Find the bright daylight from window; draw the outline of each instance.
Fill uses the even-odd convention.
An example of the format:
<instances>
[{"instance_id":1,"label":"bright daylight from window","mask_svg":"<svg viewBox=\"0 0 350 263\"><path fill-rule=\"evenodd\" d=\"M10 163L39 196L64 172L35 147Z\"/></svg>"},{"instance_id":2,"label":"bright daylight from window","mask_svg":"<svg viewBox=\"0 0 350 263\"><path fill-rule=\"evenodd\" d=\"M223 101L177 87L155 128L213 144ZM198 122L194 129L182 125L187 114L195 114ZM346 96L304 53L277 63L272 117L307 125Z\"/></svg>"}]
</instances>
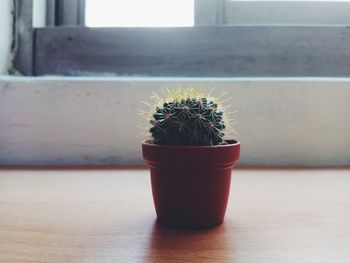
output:
<instances>
[{"instance_id":1,"label":"bright daylight from window","mask_svg":"<svg viewBox=\"0 0 350 263\"><path fill-rule=\"evenodd\" d=\"M165 27L188 26L193 26L194 22L194 0L113 0L86 0L85 7L85 25L91 27Z\"/></svg>"}]
</instances>

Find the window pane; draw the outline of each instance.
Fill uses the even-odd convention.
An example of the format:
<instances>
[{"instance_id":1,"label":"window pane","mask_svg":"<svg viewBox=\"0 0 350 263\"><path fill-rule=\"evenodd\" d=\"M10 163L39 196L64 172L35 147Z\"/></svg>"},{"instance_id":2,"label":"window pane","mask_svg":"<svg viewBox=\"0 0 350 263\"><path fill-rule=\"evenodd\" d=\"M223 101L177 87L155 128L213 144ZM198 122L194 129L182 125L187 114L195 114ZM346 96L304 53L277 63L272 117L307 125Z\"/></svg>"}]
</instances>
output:
<instances>
[{"instance_id":1,"label":"window pane","mask_svg":"<svg viewBox=\"0 0 350 263\"><path fill-rule=\"evenodd\" d=\"M162 27L185 26L193 26L194 22L194 0L86 0L85 9L85 25L92 27Z\"/></svg>"}]
</instances>

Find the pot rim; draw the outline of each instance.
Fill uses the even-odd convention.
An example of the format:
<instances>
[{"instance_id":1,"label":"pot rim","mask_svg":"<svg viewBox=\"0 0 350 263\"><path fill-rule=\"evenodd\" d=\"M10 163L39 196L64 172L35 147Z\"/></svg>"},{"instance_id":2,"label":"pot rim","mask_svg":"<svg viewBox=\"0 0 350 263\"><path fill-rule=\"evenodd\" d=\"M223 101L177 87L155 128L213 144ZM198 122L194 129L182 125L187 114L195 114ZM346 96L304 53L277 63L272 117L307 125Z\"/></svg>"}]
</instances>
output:
<instances>
[{"instance_id":1,"label":"pot rim","mask_svg":"<svg viewBox=\"0 0 350 263\"><path fill-rule=\"evenodd\" d=\"M203 145L199 146L185 145L165 145L153 144L153 141L150 139L146 140L145 139L142 143L143 146L150 147L161 148L180 149L201 149L224 148L236 146L240 145L240 142L236 140L232 139L224 140L229 144L223 145Z\"/></svg>"}]
</instances>

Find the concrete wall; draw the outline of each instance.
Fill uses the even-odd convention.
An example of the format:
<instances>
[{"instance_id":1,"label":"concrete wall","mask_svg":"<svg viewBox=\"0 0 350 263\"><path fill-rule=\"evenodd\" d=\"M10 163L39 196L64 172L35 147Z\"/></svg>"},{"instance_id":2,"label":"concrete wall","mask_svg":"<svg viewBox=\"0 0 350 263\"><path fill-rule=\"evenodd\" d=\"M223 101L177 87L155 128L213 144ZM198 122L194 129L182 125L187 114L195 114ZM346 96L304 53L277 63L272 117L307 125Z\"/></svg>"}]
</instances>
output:
<instances>
[{"instance_id":1,"label":"concrete wall","mask_svg":"<svg viewBox=\"0 0 350 263\"><path fill-rule=\"evenodd\" d=\"M10 48L12 40L12 17L11 12L13 8L13 1L11 0L1 0L0 3L0 18L1 16L0 30L0 75L5 74L7 74L7 69L9 65L10 59Z\"/></svg>"},{"instance_id":2,"label":"concrete wall","mask_svg":"<svg viewBox=\"0 0 350 263\"><path fill-rule=\"evenodd\" d=\"M148 100L152 91L159 92L160 87L193 86L217 87L217 95L227 90L232 98L232 110L239 110L235 117L239 123L236 126L242 146L241 165L314 166L341 166L350 165L350 79L261 79L167 79L137 78L62 78L58 77L32 78L3 77L0 81L0 165L128 165L142 164L140 143L145 138L137 126L143 124L144 120L138 116L137 108L144 108L139 100Z\"/></svg>"}]
</instances>

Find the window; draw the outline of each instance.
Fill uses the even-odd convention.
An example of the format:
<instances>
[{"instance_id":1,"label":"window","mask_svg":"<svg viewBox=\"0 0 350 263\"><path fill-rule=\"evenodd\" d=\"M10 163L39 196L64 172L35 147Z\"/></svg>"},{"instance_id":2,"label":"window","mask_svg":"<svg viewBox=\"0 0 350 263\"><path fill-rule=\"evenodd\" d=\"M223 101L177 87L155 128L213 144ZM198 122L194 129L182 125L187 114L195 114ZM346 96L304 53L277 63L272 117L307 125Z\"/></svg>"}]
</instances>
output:
<instances>
[{"instance_id":1,"label":"window","mask_svg":"<svg viewBox=\"0 0 350 263\"><path fill-rule=\"evenodd\" d=\"M310 26L321 25L350 25L350 0L341 1L327 0L216 0L204 1L198 0L195 5L194 0L113 0L85 0L85 25L96 27L130 27L134 26L138 27L151 26L159 27L176 26L194 26L194 9L196 6L197 16L197 24L212 25L290 25L306 25ZM215 20L209 18L216 17Z\"/></svg>"},{"instance_id":2,"label":"window","mask_svg":"<svg viewBox=\"0 0 350 263\"><path fill-rule=\"evenodd\" d=\"M348 76L350 72L350 53L348 44L350 40L350 1L303 1L225 0L108 0L47 0L45 7L47 11L46 26L35 29L31 42L24 38L22 43L32 43L31 47L19 44L19 53L27 61L31 51L32 60L22 72L37 75L63 75L158 76L215 77L286 76ZM16 0L19 9L26 10L32 1ZM19 70L23 69L22 63L17 63ZM27 50L27 55L20 48L24 46ZM29 35L31 31L19 30Z\"/></svg>"},{"instance_id":3,"label":"window","mask_svg":"<svg viewBox=\"0 0 350 263\"><path fill-rule=\"evenodd\" d=\"M85 25L91 27L167 27L194 26L194 0L126 0L85 0Z\"/></svg>"}]
</instances>

